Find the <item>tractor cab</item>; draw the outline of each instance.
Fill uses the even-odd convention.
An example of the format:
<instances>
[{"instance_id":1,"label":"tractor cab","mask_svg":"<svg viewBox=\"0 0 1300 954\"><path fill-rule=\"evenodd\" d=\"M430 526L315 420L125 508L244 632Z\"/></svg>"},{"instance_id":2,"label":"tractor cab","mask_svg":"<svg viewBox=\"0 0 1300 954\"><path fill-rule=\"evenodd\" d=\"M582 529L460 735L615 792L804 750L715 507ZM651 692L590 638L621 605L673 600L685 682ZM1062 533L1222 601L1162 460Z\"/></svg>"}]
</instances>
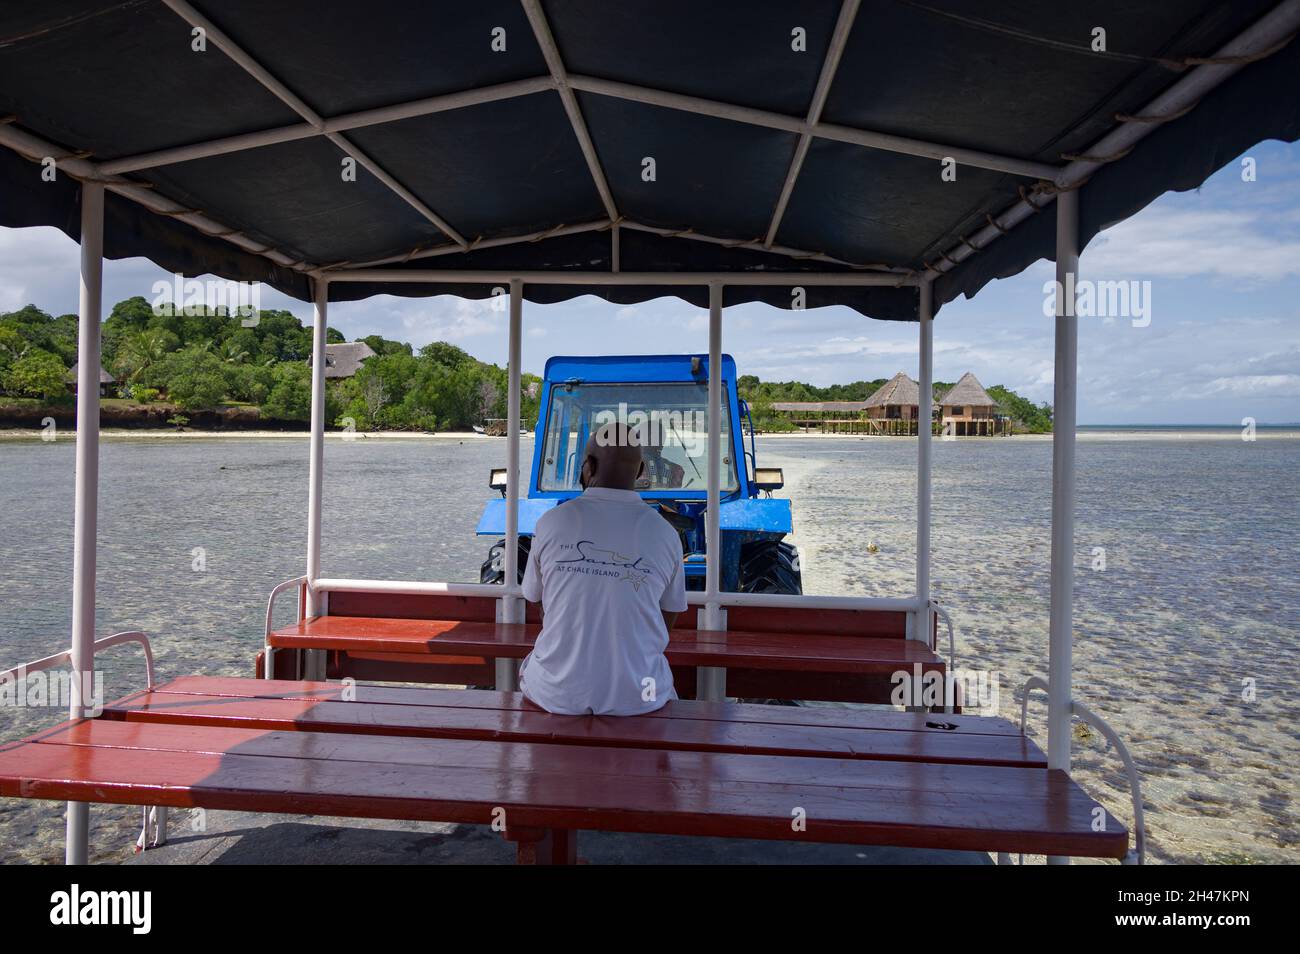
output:
<instances>
[{"instance_id":1,"label":"tractor cab","mask_svg":"<svg viewBox=\"0 0 1300 954\"><path fill-rule=\"evenodd\" d=\"M646 468L637 488L642 498L677 529L682 540L687 589L703 590L706 568L704 514L706 509L709 416L707 355L661 355L649 356L553 357L546 364L526 499L519 500L519 574L523 574L536 522L544 512L581 493L579 478L588 437L607 422L625 424L641 443ZM729 355L722 355L722 464L720 473L721 589L733 592L801 593L798 553L784 538L792 532L791 501L770 496L784 485L781 470L757 468L753 430L747 405L738 397L735 362ZM489 483L502 497L489 502L477 528L478 535L499 537L505 533L505 469L492 470ZM505 540L496 541L481 568L482 582L503 582Z\"/></svg>"}]
</instances>

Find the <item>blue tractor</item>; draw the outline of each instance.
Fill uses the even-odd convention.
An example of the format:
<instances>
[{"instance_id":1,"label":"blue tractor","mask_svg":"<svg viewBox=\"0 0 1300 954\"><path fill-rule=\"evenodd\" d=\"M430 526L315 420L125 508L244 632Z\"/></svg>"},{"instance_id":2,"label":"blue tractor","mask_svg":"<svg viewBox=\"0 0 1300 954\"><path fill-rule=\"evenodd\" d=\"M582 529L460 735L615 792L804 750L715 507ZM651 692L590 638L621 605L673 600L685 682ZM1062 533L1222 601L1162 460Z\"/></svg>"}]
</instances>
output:
<instances>
[{"instance_id":1,"label":"blue tractor","mask_svg":"<svg viewBox=\"0 0 1300 954\"><path fill-rule=\"evenodd\" d=\"M623 423L641 434L646 473L637 488L648 506L654 506L681 534L687 589L704 590L706 569L704 512L707 504L708 355L660 355L648 356L553 357L546 363L527 496L519 501L519 574L524 573L536 521L548 510L581 493L578 478L588 434L610 420ZM725 415L722 420L721 533L720 589L730 592L798 594L802 591L798 550L784 538L792 532L791 502L770 496L784 485L782 470L756 467L753 429L748 407L738 396L735 360L724 354L721 371ZM479 536L502 537L506 527L505 468L492 470L489 485L502 496L489 502L476 529ZM505 540L498 538L481 567L481 582L503 583Z\"/></svg>"}]
</instances>

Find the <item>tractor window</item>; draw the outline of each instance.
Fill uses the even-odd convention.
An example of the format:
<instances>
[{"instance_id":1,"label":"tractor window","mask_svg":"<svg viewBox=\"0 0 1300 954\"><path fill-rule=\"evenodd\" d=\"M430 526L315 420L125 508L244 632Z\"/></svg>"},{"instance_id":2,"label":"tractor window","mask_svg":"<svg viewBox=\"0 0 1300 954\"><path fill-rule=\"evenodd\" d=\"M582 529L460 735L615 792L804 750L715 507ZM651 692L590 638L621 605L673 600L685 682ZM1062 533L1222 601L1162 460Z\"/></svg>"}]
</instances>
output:
<instances>
[{"instance_id":1,"label":"tractor window","mask_svg":"<svg viewBox=\"0 0 1300 954\"><path fill-rule=\"evenodd\" d=\"M543 444L545 454L539 472L540 491L578 490L582 453L590 432L608 422L623 422L641 437L647 473L636 489L643 491L706 491L708 439L707 384L679 383L553 385ZM720 487L725 494L738 488L728 412L722 418L723 467Z\"/></svg>"}]
</instances>

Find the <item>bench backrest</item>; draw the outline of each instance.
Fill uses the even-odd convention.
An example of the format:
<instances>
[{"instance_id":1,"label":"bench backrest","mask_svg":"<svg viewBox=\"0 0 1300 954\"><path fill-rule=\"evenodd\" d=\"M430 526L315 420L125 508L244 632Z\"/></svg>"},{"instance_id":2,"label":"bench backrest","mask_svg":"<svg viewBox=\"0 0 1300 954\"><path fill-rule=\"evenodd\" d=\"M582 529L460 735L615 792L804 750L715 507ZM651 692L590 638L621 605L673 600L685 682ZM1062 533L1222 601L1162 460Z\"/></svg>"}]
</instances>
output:
<instances>
[{"instance_id":1,"label":"bench backrest","mask_svg":"<svg viewBox=\"0 0 1300 954\"><path fill-rule=\"evenodd\" d=\"M866 636L882 638L905 638L907 613L902 612L862 609L811 609L771 607L734 606L727 608L728 629L740 631ZM413 619L445 619L490 622L496 619L496 601L493 597L438 594L395 595L358 591L332 591L329 595L329 615ZM677 618L675 628L692 629L697 628L699 607L692 606ZM539 615L535 605L527 604L527 622L539 622Z\"/></svg>"},{"instance_id":2,"label":"bench backrest","mask_svg":"<svg viewBox=\"0 0 1300 954\"><path fill-rule=\"evenodd\" d=\"M776 632L798 635L813 634L905 639L907 613L866 609L816 609L732 606L727 609L727 626L731 631ZM887 678L850 674L794 672L729 668L727 694L744 698L779 698L862 703L889 702L892 685ZM334 591L329 594L328 615L412 619L448 619L490 623L496 620L496 600L488 596L456 596L444 594L393 595L358 591ZM333 675L347 674L362 680L418 682L488 686L496 682L491 661L475 657L402 657L382 653L348 652L346 661L340 657L335 661L346 666ZM673 666L674 680L683 699L695 696L696 670L692 667ZM693 605L676 619L675 629L697 629L699 608ZM528 605L527 622L539 622L536 606Z\"/></svg>"}]
</instances>

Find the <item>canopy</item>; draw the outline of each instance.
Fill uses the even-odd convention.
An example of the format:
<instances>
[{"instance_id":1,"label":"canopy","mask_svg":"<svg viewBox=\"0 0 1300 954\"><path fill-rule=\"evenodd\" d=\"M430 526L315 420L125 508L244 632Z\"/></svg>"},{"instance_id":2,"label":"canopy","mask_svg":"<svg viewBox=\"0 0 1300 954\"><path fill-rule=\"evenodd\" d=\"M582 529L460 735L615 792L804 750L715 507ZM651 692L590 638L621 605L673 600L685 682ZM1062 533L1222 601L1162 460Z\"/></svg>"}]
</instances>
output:
<instances>
[{"instance_id":1,"label":"canopy","mask_svg":"<svg viewBox=\"0 0 1300 954\"><path fill-rule=\"evenodd\" d=\"M672 272L876 272L900 277L897 286L810 286L797 301L789 286L727 287L725 304L758 299L783 307L843 304L881 319L916 319L915 280L934 280L934 307L1053 255L1053 216L1033 214L1081 182L1080 243L1169 190L1189 190L1260 139L1300 137L1300 44L1284 42L1296 30L1296 3L1120 0L1075 4L806 0L797 4L760 0L547 0L267 2L260 0L49 0L0 8L0 145L0 225L53 225L79 238L78 178L101 178L108 187L104 244L107 257L145 256L169 271L260 281L309 301L313 272L379 263L390 269ZM487 296L494 284L329 282L331 300L376 294ZM607 285L526 284L527 298L546 303L587 293L627 304L670 292L654 285ZM1206 64L1222 71L1193 109L1170 108L1161 95ZM708 293L699 286L670 290L701 307ZM44 182L39 159L59 160L58 179Z\"/></svg>"}]
</instances>

